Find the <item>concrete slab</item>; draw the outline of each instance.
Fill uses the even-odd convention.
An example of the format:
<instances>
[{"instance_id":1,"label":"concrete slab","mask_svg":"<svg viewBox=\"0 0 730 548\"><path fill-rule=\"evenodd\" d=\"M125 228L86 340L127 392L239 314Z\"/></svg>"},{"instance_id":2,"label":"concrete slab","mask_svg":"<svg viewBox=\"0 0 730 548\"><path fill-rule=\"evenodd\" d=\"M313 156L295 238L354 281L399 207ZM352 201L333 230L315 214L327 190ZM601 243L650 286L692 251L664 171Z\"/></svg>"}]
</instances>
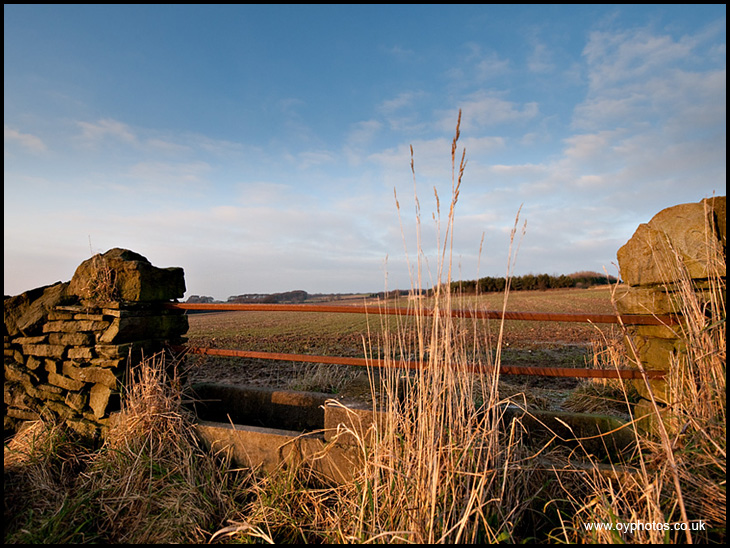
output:
<instances>
[{"instance_id":1,"label":"concrete slab","mask_svg":"<svg viewBox=\"0 0 730 548\"><path fill-rule=\"evenodd\" d=\"M213 383L202 383L192 386L193 407L197 417L203 420L216 422L241 424L301 432L322 429L324 425L324 406L330 395L313 392L302 392L256 387L229 385Z\"/></svg>"},{"instance_id":2,"label":"concrete slab","mask_svg":"<svg viewBox=\"0 0 730 548\"><path fill-rule=\"evenodd\" d=\"M346 404L333 400L327 394L298 392L252 387L207 384L195 386L199 400L192 404L198 417L197 433L211 451L223 451L239 466L255 468L267 474L281 467L303 465L327 481L341 482L353 479L362 467L366 447L373 442L374 426L381 429L387 426L388 414L372 410L372 406L350 402ZM583 446L587 452L599 455L615 455L627 451L635 441L633 430L614 417L562 412L535 411L527 412L511 404L505 408L502 418L505 424L519 418L529 440L538 442L557 436L561 443Z\"/></svg>"},{"instance_id":3,"label":"concrete slab","mask_svg":"<svg viewBox=\"0 0 730 548\"><path fill-rule=\"evenodd\" d=\"M302 466L325 481L339 483L351 480L357 472L362 461L360 452L356 446L325 441L321 433L306 433L241 425L201 421L196 424L197 433L212 452L222 452L233 460L238 466L253 468L265 473L270 473L281 467L286 468Z\"/></svg>"},{"instance_id":4,"label":"concrete slab","mask_svg":"<svg viewBox=\"0 0 730 548\"><path fill-rule=\"evenodd\" d=\"M342 482L352 478L362 461L362 452L351 437L336 434L352 426L345 407L332 399L328 394L205 383L193 386L195 401L191 403L198 419L196 426L198 434L211 451L224 451L239 466L256 468L267 474L281 466L306 465L308 469L329 481ZM366 409L359 409L363 431L371 422Z\"/></svg>"}]
</instances>

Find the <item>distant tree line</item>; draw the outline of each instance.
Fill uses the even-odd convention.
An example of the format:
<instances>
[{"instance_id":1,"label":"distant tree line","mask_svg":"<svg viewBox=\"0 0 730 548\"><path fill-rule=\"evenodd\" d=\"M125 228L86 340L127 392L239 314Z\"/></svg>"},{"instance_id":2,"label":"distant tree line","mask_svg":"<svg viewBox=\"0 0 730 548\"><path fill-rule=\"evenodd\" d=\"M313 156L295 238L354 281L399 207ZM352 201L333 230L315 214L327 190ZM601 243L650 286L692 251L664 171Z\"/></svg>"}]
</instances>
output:
<instances>
[{"instance_id":1,"label":"distant tree line","mask_svg":"<svg viewBox=\"0 0 730 548\"><path fill-rule=\"evenodd\" d=\"M233 304L264 303L270 304L283 303L298 303L306 301L309 297L308 292L301 290L295 290L286 292L269 294L246 294L229 297L227 302Z\"/></svg>"},{"instance_id":2,"label":"distant tree line","mask_svg":"<svg viewBox=\"0 0 730 548\"><path fill-rule=\"evenodd\" d=\"M615 277L603 275L595 272L577 272L569 275L564 275L530 274L512 277L510 283L510 289L518 291L525 290L542 290L564 288L584 288L617 282ZM506 285L506 277L485 277L477 280L467 280L451 282L451 293L471 293L504 292Z\"/></svg>"},{"instance_id":3,"label":"distant tree line","mask_svg":"<svg viewBox=\"0 0 730 548\"><path fill-rule=\"evenodd\" d=\"M197 304L201 304L214 303L214 297L206 296L190 295L186 301L188 303Z\"/></svg>"},{"instance_id":4,"label":"distant tree line","mask_svg":"<svg viewBox=\"0 0 730 548\"><path fill-rule=\"evenodd\" d=\"M405 290L397 289L384 292L371 293L367 296L370 298L389 299L393 299L401 297L406 297L414 295L430 295L433 293L432 290L423 289L421 290Z\"/></svg>"},{"instance_id":5,"label":"distant tree line","mask_svg":"<svg viewBox=\"0 0 730 548\"><path fill-rule=\"evenodd\" d=\"M567 275L529 274L511 278L510 289L518 291L525 290L542 290L562 288L582 288L617 283L617 278L600 274L596 272L583 271ZM269 294L245 294L228 297L227 303L236 304L261 303L299 303L304 302L314 297L303 290L294 290L286 292ZM504 292L506 284L506 277L485 277L477 280L465 280L452 282L450 286L452 293L475 293ZM434 290L403 290L398 289L385 292L368 294L372 298L396 298L419 294L424 295L431 295ZM188 298L186 302L191 303L215 303L213 297L193 295ZM332 297L337 295L328 295Z\"/></svg>"}]
</instances>

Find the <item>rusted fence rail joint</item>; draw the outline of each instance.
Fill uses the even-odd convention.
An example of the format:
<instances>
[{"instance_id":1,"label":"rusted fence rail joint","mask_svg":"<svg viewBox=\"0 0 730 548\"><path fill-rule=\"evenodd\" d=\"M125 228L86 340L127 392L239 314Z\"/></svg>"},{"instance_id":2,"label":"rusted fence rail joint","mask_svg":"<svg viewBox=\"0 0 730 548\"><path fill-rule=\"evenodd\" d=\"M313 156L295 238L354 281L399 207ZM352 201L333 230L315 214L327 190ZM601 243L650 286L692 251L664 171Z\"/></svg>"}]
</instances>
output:
<instances>
[{"instance_id":1,"label":"rusted fence rail joint","mask_svg":"<svg viewBox=\"0 0 730 548\"><path fill-rule=\"evenodd\" d=\"M417 369L427 366L425 362L398 360L388 360L377 358L364 358L342 357L251 351L185 346L174 346L170 348L176 352L216 356L285 361L388 368ZM603 378L641 379L643 374L638 370L571 368L515 366L501 364L500 369L500 375L524 375L554 377L589 378ZM491 371L492 367L475 364L470 364L462 367L467 370L479 373L487 373ZM651 379L664 378L665 372L652 370L645 372L647 377Z\"/></svg>"},{"instance_id":2,"label":"rusted fence rail joint","mask_svg":"<svg viewBox=\"0 0 730 548\"><path fill-rule=\"evenodd\" d=\"M543 321L607 323L630 325L658 325L667 326L679 324L675 316L669 315L626 315L618 316L610 314L564 313L526 312L514 311L462 310L438 310L440 315L464 318L529 321ZM251 304L167 303L166 308L184 310L237 311L316 312L321 313L354 313L378 315L431 316L437 313L431 309L395 308L361 305L305 305L283 304Z\"/></svg>"}]
</instances>

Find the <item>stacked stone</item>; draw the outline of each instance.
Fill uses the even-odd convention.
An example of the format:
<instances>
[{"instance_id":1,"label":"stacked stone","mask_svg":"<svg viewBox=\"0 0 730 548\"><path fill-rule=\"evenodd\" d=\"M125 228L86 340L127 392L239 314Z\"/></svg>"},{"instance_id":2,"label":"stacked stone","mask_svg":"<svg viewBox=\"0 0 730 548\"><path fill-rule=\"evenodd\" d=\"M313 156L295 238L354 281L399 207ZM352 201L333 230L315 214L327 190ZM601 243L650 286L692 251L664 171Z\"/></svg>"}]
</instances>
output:
<instances>
[{"instance_id":1,"label":"stacked stone","mask_svg":"<svg viewBox=\"0 0 730 548\"><path fill-rule=\"evenodd\" d=\"M696 203L683 204L662 210L646 224L640 225L633 236L617 253L620 271L624 285L618 295L617 308L622 315L641 314L678 314L681 323L683 293L691 286L699 302L709 302L710 279L715 276L725 277L726 227L726 197L715 197ZM672 359L686 351L680 326L633 326L629 328L631 342L626 342L630 357L647 369L668 371ZM652 381L652 392L660 403L669 403L666 381ZM636 388L646 399L648 392L643 381L636 381Z\"/></svg>"},{"instance_id":2,"label":"stacked stone","mask_svg":"<svg viewBox=\"0 0 730 548\"><path fill-rule=\"evenodd\" d=\"M71 281L29 291L21 295L5 299L5 326L4 349L5 432L16 430L20 422L42 417L62 421L87 436L101 433L108 424L109 414L119 408L119 394L129 367L161 350L169 344L181 344L188 329L187 318L181 311L165 309L163 303L182 297L185 291L184 276L181 268L158 269L142 256L127 250L113 249L105 254L96 256L80 265Z\"/></svg>"}]
</instances>

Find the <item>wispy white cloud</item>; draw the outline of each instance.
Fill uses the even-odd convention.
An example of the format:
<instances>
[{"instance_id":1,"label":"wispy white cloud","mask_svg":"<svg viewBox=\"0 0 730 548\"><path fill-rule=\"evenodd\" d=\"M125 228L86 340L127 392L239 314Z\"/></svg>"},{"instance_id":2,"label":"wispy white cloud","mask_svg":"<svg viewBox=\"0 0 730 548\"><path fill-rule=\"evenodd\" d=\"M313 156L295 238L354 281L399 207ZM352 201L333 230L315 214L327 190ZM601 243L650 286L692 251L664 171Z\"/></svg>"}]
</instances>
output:
<instances>
[{"instance_id":1,"label":"wispy white cloud","mask_svg":"<svg viewBox=\"0 0 730 548\"><path fill-rule=\"evenodd\" d=\"M584 50L589 86L587 98L575 108L574 127L588 129L612 125L616 127L634 125L638 123L660 123L668 127L679 118L686 132L688 122L692 126L705 122L715 123L720 115L724 116L726 86L725 70L703 70L697 58L703 56L698 50L702 42L698 38L686 35L676 39L666 35L654 35L647 28L614 33L593 32Z\"/></svg>"},{"instance_id":2,"label":"wispy white cloud","mask_svg":"<svg viewBox=\"0 0 730 548\"><path fill-rule=\"evenodd\" d=\"M136 163L130 167L127 174L129 178L138 182L148 188L154 187L161 191L174 192L179 191L181 185L199 185L205 183L208 175L211 171L211 167L208 163L201 161L180 163L156 161Z\"/></svg>"},{"instance_id":3,"label":"wispy white cloud","mask_svg":"<svg viewBox=\"0 0 730 548\"><path fill-rule=\"evenodd\" d=\"M16 144L28 151L36 153L41 153L47 151L47 146L41 138L35 135L28 133L24 133L18 130L4 125L4 143L6 146L10 144ZM4 152L7 154L7 147Z\"/></svg>"},{"instance_id":4,"label":"wispy white cloud","mask_svg":"<svg viewBox=\"0 0 730 548\"><path fill-rule=\"evenodd\" d=\"M451 160L451 141L446 138L427 139L416 139L409 143L402 143L397 146L375 152L368 156L368 160L377 165L390 177L390 187L396 182L411 181L410 161L412 149L413 155L414 167L417 179L427 184L428 189L434 184L428 182L440 179L450 178Z\"/></svg>"},{"instance_id":5,"label":"wispy white cloud","mask_svg":"<svg viewBox=\"0 0 730 548\"><path fill-rule=\"evenodd\" d=\"M578 134L565 138L564 142L566 146L563 151L563 156L576 164L588 164L593 165L609 158L612 150L618 140L627 135L626 130L608 130L594 133Z\"/></svg>"},{"instance_id":6,"label":"wispy white cloud","mask_svg":"<svg viewBox=\"0 0 730 548\"><path fill-rule=\"evenodd\" d=\"M325 150L309 150L300 152L295 155L298 169L303 170L311 169L312 168L334 163L336 159L336 154L331 151Z\"/></svg>"},{"instance_id":7,"label":"wispy white cloud","mask_svg":"<svg viewBox=\"0 0 730 548\"><path fill-rule=\"evenodd\" d=\"M197 133L193 134L185 134L182 141L192 148L201 150L218 158L233 158L248 154L259 157L264 154L264 147L257 145L245 145L239 142L223 139L216 138L206 135Z\"/></svg>"},{"instance_id":8,"label":"wispy white cloud","mask_svg":"<svg viewBox=\"0 0 730 548\"><path fill-rule=\"evenodd\" d=\"M461 100L462 120L461 130L465 132L470 131L474 133L484 129L506 124L523 124L536 118L539 114L538 102L533 101L522 103L507 100L495 94L484 91L478 91ZM454 127L457 117L457 109L452 109L443 114L438 124L439 128L445 131Z\"/></svg>"},{"instance_id":9,"label":"wispy white cloud","mask_svg":"<svg viewBox=\"0 0 730 548\"><path fill-rule=\"evenodd\" d=\"M403 92L394 98L383 100L377 108L379 111L385 115L391 115L400 110L413 107L416 101L422 98L426 95L424 91L410 91L406 92Z\"/></svg>"},{"instance_id":10,"label":"wispy white cloud","mask_svg":"<svg viewBox=\"0 0 730 548\"><path fill-rule=\"evenodd\" d=\"M345 138L345 142L343 146L343 153L349 164L353 166L359 166L370 149L375 137L383 128L383 123L375 119L361 121L352 125Z\"/></svg>"},{"instance_id":11,"label":"wispy white cloud","mask_svg":"<svg viewBox=\"0 0 730 548\"><path fill-rule=\"evenodd\" d=\"M510 61L501 57L495 52L491 52L475 55L471 60L474 64L474 76L478 82L485 82L508 71L510 65Z\"/></svg>"},{"instance_id":12,"label":"wispy white cloud","mask_svg":"<svg viewBox=\"0 0 730 548\"><path fill-rule=\"evenodd\" d=\"M373 119L358 122L351 127L347 137L347 142L349 146L360 147L370 145L376 134L382 129L383 125L380 121Z\"/></svg>"},{"instance_id":13,"label":"wispy white cloud","mask_svg":"<svg viewBox=\"0 0 730 548\"><path fill-rule=\"evenodd\" d=\"M555 70L556 66L553 60L552 53L547 45L542 43L534 43L532 51L527 61L528 70L533 73L544 74L552 72Z\"/></svg>"},{"instance_id":14,"label":"wispy white cloud","mask_svg":"<svg viewBox=\"0 0 730 548\"><path fill-rule=\"evenodd\" d=\"M275 203L284 204L289 207L295 204L301 204L302 196L302 189L298 189L295 185L282 183L263 181L240 182L235 185L238 204L257 207L263 205Z\"/></svg>"},{"instance_id":15,"label":"wispy white cloud","mask_svg":"<svg viewBox=\"0 0 730 548\"><path fill-rule=\"evenodd\" d=\"M376 107L376 111L390 130L396 132L417 135L427 127L427 122L423 117L423 109L427 102L429 95L426 91L420 90L411 90L402 92L396 96L382 101Z\"/></svg>"},{"instance_id":16,"label":"wispy white cloud","mask_svg":"<svg viewBox=\"0 0 730 548\"><path fill-rule=\"evenodd\" d=\"M388 47L381 48L386 54L401 62L411 61L417 57L416 52L412 49L397 44L392 46Z\"/></svg>"},{"instance_id":17,"label":"wispy white cloud","mask_svg":"<svg viewBox=\"0 0 730 548\"><path fill-rule=\"evenodd\" d=\"M190 146L174 142L173 141L160 138L151 138L146 141L147 145L157 151L174 155L188 153L192 150Z\"/></svg>"},{"instance_id":18,"label":"wispy white cloud","mask_svg":"<svg viewBox=\"0 0 730 548\"><path fill-rule=\"evenodd\" d=\"M601 92L607 88L622 84L641 82L655 71L680 62L689 60L697 43L695 39L686 35L676 40L668 35L659 36L652 34L647 28L621 32L593 31L583 52L590 71L589 78L590 89L595 92Z\"/></svg>"},{"instance_id":19,"label":"wispy white cloud","mask_svg":"<svg viewBox=\"0 0 730 548\"><path fill-rule=\"evenodd\" d=\"M132 129L125 123L112 119L101 119L95 122L78 121L76 124L81 130L80 138L83 143L90 146L97 146L107 139L111 139L115 141L120 141L127 144L137 144L138 140L136 135Z\"/></svg>"},{"instance_id":20,"label":"wispy white cloud","mask_svg":"<svg viewBox=\"0 0 730 548\"><path fill-rule=\"evenodd\" d=\"M462 89L474 86L493 83L500 77L508 73L511 69L511 60L502 56L496 51L492 49L485 49L481 44L470 42L463 46L465 54L455 61L455 65L451 67L445 73L452 86Z\"/></svg>"}]
</instances>

